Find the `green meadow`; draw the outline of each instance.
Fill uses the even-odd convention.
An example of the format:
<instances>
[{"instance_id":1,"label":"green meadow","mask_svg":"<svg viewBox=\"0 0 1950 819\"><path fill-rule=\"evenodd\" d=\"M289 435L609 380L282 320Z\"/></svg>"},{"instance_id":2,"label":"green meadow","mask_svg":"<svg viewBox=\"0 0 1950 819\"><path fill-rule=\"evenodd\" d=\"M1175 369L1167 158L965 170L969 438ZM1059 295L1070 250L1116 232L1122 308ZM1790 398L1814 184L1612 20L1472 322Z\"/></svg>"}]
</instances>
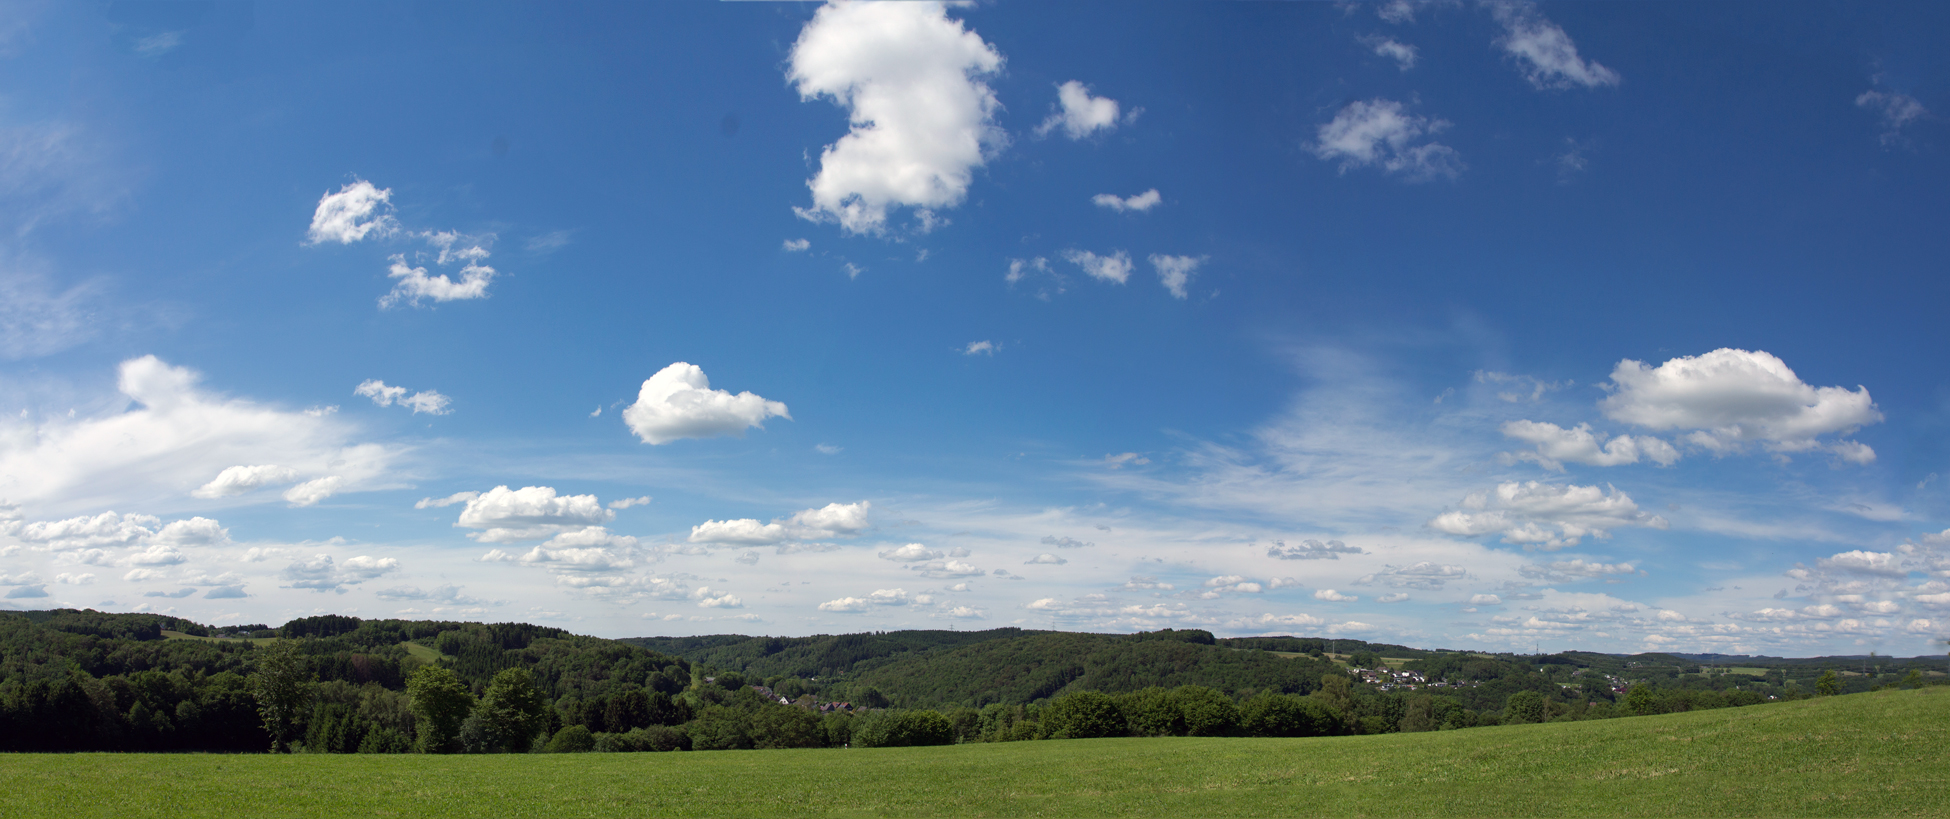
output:
<instances>
[{"instance_id":1,"label":"green meadow","mask_svg":"<svg viewBox=\"0 0 1950 819\"><path fill-rule=\"evenodd\" d=\"M1950 813L1950 687L1932 687L1650 717L1484 728L1452 732L1299 739L1162 738L1049 741L911 748L496 756L23 754L0 757L4 816L874 816L941 815L974 816L1942 816Z\"/></svg>"}]
</instances>

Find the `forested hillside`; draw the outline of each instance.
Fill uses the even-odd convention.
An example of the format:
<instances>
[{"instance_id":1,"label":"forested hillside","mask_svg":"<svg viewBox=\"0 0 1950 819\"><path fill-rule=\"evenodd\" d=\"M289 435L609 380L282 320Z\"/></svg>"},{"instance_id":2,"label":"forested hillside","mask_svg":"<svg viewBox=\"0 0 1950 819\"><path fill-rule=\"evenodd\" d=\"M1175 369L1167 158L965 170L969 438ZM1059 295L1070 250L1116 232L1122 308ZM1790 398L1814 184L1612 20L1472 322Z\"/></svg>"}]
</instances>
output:
<instances>
[{"instance_id":1,"label":"forested hillside","mask_svg":"<svg viewBox=\"0 0 1950 819\"><path fill-rule=\"evenodd\" d=\"M788 638L725 636L612 641L529 624L369 620L333 615L219 629L167 616L61 610L0 613L0 750L408 752L647 751L902 745L1113 736L1303 736L1407 732L1689 711L1946 681L1924 660L1785 664L1773 668L1705 665L1670 655L1495 655L1310 638L1217 639L1201 629L1112 635L998 629L984 632L924 631Z\"/></svg>"}]
</instances>

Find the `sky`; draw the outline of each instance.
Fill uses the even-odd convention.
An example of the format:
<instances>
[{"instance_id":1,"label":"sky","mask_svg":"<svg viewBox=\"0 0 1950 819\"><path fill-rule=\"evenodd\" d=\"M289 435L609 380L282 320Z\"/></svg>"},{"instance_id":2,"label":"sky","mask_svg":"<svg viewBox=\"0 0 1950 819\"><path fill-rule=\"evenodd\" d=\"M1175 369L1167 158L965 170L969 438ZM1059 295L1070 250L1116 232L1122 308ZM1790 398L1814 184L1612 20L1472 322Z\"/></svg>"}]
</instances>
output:
<instances>
[{"instance_id":1,"label":"sky","mask_svg":"<svg viewBox=\"0 0 1950 819\"><path fill-rule=\"evenodd\" d=\"M1941 3L1005 2L973 3L9 3L0 21L0 607L162 612L214 624L272 623L314 614L544 623L599 636L838 633L909 628L1206 629L1222 636L1288 634L1500 651L1939 654L1950 632L1950 331L1944 325L1950 8Z\"/></svg>"}]
</instances>

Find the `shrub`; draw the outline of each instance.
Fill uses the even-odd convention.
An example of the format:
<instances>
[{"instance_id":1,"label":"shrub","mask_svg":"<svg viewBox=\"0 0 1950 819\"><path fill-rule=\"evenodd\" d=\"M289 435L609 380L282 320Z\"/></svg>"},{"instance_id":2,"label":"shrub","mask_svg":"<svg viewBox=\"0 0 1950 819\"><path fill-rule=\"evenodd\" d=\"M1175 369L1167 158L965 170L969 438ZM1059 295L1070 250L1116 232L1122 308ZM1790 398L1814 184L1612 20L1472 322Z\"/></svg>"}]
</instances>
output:
<instances>
[{"instance_id":1,"label":"shrub","mask_svg":"<svg viewBox=\"0 0 1950 819\"><path fill-rule=\"evenodd\" d=\"M953 744L955 738L953 725L943 714L929 710L875 712L862 720L853 728L852 744L862 747L900 747Z\"/></svg>"},{"instance_id":2,"label":"shrub","mask_svg":"<svg viewBox=\"0 0 1950 819\"><path fill-rule=\"evenodd\" d=\"M1215 690L1201 686L1185 685L1172 691L1172 698L1183 717L1187 736L1224 736L1233 733L1237 727L1240 715L1238 707L1229 698Z\"/></svg>"},{"instance_id":3,"label":"shrub","mask_svg":"<svg viewBox=\"0 0 1950 819\"><path fill-rule=\"evenodd\" d=\"M1258 737L1300 737L1321 736L1333 733L1336 723L1334 717L1318 702L1304 697L1266 692L1252 698L1240 709L1240 726L1247 735ZM1424 721L1428 719L1426 706L1423 707Z\"/></svg>"},{"instance_id":4,"label":"shrub","mask_svg":"<svg viewBox=\"0 0 1950 819\"><path fill-rule=\"evenodd\" d=\"M595 740L593 735L585 725L570 725L559 730L547 743L545 751L551 753L576 753L593 751L595 747Z\"/></svg>"},{"instance_id":5,"label":"shrub","mask_svg":"<svg viewBox=\"0 0 1950 819\"><path fill-rule=\"evenodd\" d=\"M1042 723L1051 738L1098 738L1112 736L1123 736L1129 733L1126 721L1113 698L1100 692L1082 691L1064 696L1053 701L1043 714Z\"/></svg>"}]
</instances>

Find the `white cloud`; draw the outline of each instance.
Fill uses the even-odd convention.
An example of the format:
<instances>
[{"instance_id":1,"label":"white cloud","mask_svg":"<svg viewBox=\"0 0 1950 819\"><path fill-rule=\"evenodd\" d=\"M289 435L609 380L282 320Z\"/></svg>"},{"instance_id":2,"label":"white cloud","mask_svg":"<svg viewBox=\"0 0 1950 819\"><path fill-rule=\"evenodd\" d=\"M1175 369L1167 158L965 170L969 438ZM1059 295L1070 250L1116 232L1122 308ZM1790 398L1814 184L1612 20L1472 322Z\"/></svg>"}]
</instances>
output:
<instances>
[{"instance_id":1,"label":"white cloud","mask_svg":"<svg viewBox=\"0 0 1950 819\"><path fill-rule=\"evenodd\" d=\"M175 546L212 546L230 543L228 530L221 527L219 521L201 517L193 517L189 519L174 521L162 527L152 539L153 543Z\"/></svg>"},{"instance_id":2,"label":"white cloud","mask_svg":"<svg viewBox=\"0 0 1950 819\"><path fill-rule=\"evenodd\" d=\"M1439 176L1456 178L1465 167L1455 149L1433 141L1418 145L1410 144L1425 135L1433 135L1448 127L1449 123L1406 113L1401 103L1383 99L1352 102L1339 112L1332 121L1320 127L1312 151L1323 160L1339 162L1341 172L1374 164L1390 174L1400 174L1414 182Z\"/></svg>"},{"instance_id":3,"label":"white cloud","mask_svg":"<svg viewBox=\"0 0 1950 819\"><path fill-rule=\"evenodd\" d=\"M417 307L423 298L439 302L487 298L488 287L496 274L494 268L470 261L459 270L460 280L456 282L444 274L430 276L426 268L410 266L403 255L396 255L391 258L389 277L398 280L393 290L378 300L382 309L392 308L403 301Z\"/></svg>"},{"instance_id":4,"label":"white cloud","mask_svg":"<svg viewBox=\"0 0 1950 819\"><path fill-rule=\"evenodd\" d=\"M821 611L841 613L855 613L867 611L870 606L870 602L862 598L852 597L844 597L819 604L817 608Z\"/></svg>"},{"instance_id":5,"label":"white cloud","mask_svg":"<svg viewBox=\"0 0 1950 819\"><path fill-rule=\"evenodd\" d=\"M301 476L296 470L278 465L238 465L226 468L213 479L191 493L194 497L212 499L240 495L264 486L295 482Z\"/></svg>"},{"instance_id":6,"label":"white cloud","mask_svg":"<svg viewBox=\"0 0 1950 819\"><path fill-rule=\"evenodd\" d=\"M486 543L502 543L542 539L556 534L599 525L614 519L615 512L603 508L595 495L558 495L553 487L533 486L511 491L506 485L497 487L469 501L457 519L456 526L484 530L468 534L470 538Z\"/></svg>"},{"instance_id":7,"label":"white cloud","mask_svg":"<svg viewBox=\"0 0 1950 819\"><path fill-rule=\"evenodd\" d=\"M1817 566L1822 569L1898 578L1907 576L1908 570L1901 565L1895 554L1860 550L1852 550L1817 560Z\"/></svg>"},{"instance_id":8,"label":"white cloud","mask_svg":"<svg viewBox=\"0 0 1950 819\"><path fill-rule=\"evenodd\" d=\"M1559 89L1581 86L1587 88L1618 85L1621 80L1616 72L1596 62L1580 58L1576 46L1562 28L1542 17L1531 4L1522 2L1496 2L1489 5L1492 15L1505 29L1505 35L1496 42L1506 53L1518 60L1526 79L1539 89Z\"/></svg>"},{"instance_id":9,"label":"white cloud","mask_svg":"<svg viewBox=\"0 0 1950 819\"><path fill-rule=\"evenodd\" d=\"M1820 447L1816 436L1846 433L1884 419L1865 388L1814 387L1805 383L1780 359L1765 352L1723 348L1700 356L1674 358L1655 368L1635 360L1622 360L1614 369L1608 389L1613 393L1598 404L1608 418L1653 430L1697 430L1683 440L1718 453L1736 451L1746 442L1760 442L1775 452L1806 451ZM1857 442L1845 441L1833 445L1844 458L1860 463L1873 459L1873 452Z\"/></svg>"},{"instance_id":10,"label":"white cloud","mask_svg":"<svg viewBox=\"0 0 1950 819\"><path fill-rule=\"evenodd\" d=\"M1417 62L1418 52L1415 46L1401 43L1391 38L1374 38L1366 41L1375 55L1385 57L1396 61L1400 70L1405 72L1413 68Z\"/></svg>"},{"instance_id":11,"label":"white cloud","mask_svg":"<svg viewBox=\"0 0 1950 819\"><path fill-rule=\"evenodd\" d=\"M831 503L824 507L802 510L787 518L777 519L770 523L761 523L755 519L709 520L693 527L688 540L692 543L710 543L730 545L769 545L786 541L855 536L869 527L870 502L863 501L852 504Z\"/></svg>"},{"instance_id":12,"label":"white cloud","mask_svg":"<svg viewBox=\"0 0 1950 819\"><path fill-rule=\"evenodd\" d=\"M290 583L286 588L305 589L321 592L329 591L344 593L347 587L386 575L399 569L399 563L396 559L359 556L347 560L342 568L329 554L317 554L309 559L294 560L282 571L282 578ZM214 589L207 597L230 596L218 594Z\"/></svg>"},{"instance_id":13,"label":"white cloud","mask_svg":"<svg viewBox=\"0 0 1950 819\"><path fill-rule=\"evenodd\" d=\"M1131 259L1125 251L1120 250L1106 256L1100 256L1091 252L1072 249L1067 249L1060 254L1065 260L1077 265L1094 278L1101 280L1124 284L1128 279L1133 265Z\"/></svg>"},{"instance_id":14,"label":"white cloud","mask_svg":"<svg viewBox=\"0 0 1950 819\"><path fill-rule=\"evenodd\" d=\"M478 498L481 493L477 491L463 491L441 498L424 498L414 504L416 509L443 508L458 503L464 503Z\"/></svg>"},{"instance_id":15,"label":"white cloud","mask_svg":"<svg viewBox=\"0 0 1950 819\"><path fill-rule=\"evenodd\" d=\"M1270 580L1269 587L1274 590L1289 588L1304 588L1304 584L1297 579L1292 577L1275 577Z\"/></svg>"},{"instance_id":16,"label":"white cloud","mask_svg":"<svg viewBox=\"0 0 1950 819\"><path fill-rule=\"evenodd\" d=\"M307 244L319 244L330 241L348 244L362 240L370 233L382 237L398 231L398 223L385 211L390 209L390 189L379 189L364 179L343 186L338 193L326 193L318 203L307 234Z\"/></svg>"},{"instance_id":17,"label":"white cloud","mask_svg":"<svg viewBox=\"0 0 1950 819\"><path fill-rule=\"evenodd\" d=\"M969 343L962 351L963 354L968 356L979 355L993 355L998 346L992 342L987 340L982 340Z\"/></svg>"},{"instance_id":18,"label":"white cloud","mask_svg":"<svg viewBox=\"0 0 1950 819\"><path fill-rule=\"evenodd\" d=\"M782 250L789 252L801 252L809 249L810 243L808 239L800 238L802 239L788 239L783 241Z\"/></svg>"},{"instance_id":19,"label":"white cloud","mask_svg":"<svg viewBox=\"0 0 1950 819\"><path fill-rule=\"evenodd\" d=\"M285 491L282 496L292 507L304 507L311 506L336 494L344 487L345 480L342 476L332 475L303 482Z\"/></svg>"},{"instance_id":20,"label":"white cloud","mask_svg":"<svg viewBox=\"0 0 1950 819\"><path fill-rule=\"evenodd\" d=\"M1665 440L1656 437L1620 435L1606 440L1591 431L1590 424L1580 424L1568 430L1551 423L1525 420L1514 420L1503 424L1500 430L1507 437L1535 445L1534 452L1517 453L1514 457L1520 460L1532 460L1547 468L1562 472L1562 461L1598 466L1611 466L1636 463L1643 458L1667 467L1681 458L1678 450Z\"/></svg>"},{"instance_id":21,"label":"white cloud","mask_svg":"<svg viewBox=\"0 0 1950 819\"><path fill-rule=\"evenodd\" d=\"M879 551L878 556L883 559L899 562L918 562L934 560L938 560L946 556L941 552L930 549L920 543L911 543L894 549Z\"/></svg>"},{"instance_id":22,"label":"white cloud","mask_svg":"<svg viewBox=\"0 0 1950 819\"><path fill-rule=\"evenodd\" d=\"M1054 546L1060 548L1082 548L1094 546L1094 543L1081 541L1067 536L1060 537L1052 536L1043 536L1040 542L1044 545Z\"/></svg>"},{"instance_id":23,"label":"white cloud","mask_svg":"<svg viewBox=\"0 0 1950 819\"><path fill-rule=\"evenodd\" d=\"M1175 590L1174 584L1160 582L1155 576L1132 576L1122 588L1133 590Z\"/></svg>"},{"instance_id":24,"label":"white cloud","mask_svg":"<svg viewBox=\"0 0 1950 819\"><path fill-rule=\"evenodd\" d=\"M615 510L621 510L648 504L653 500L650 496L639 496L641 497L626 498L613 501L608 504L608 508Z\"/></svg>"},{"instance_id":25,"label":"white cloud","mask_svg":"<svg viewBox=\"0 0 1950 819\"><path fill-rule=\"evenodd\" d=\"M1114 130L1119 123L1120 107L1116 100L1090 96L1089 87L1078 81L1072 80L1058 85L1058 109L1034 130L1038 136L1045 136L1050 132L1059 128L1072 140L1080 140L1099 133Z\"/></svg>"},{"instance_id":26,"label":"white cloud","mask_svg":"<svg viewBox=\"0 0 1950 819\"><path fill-rule=\"evenodd\" d=\"M1321 541L1309 539L1290 546L1283 540L1275 540L1266 553L1268 557L1284 560L1338 560L1342 554L1354 555L1365 554L1364 550L1358 547L1349 546L1338 540Z\"/></svg>"},{"instance_id":27,"label":"white cloud","mask_svg":"<svg viewBox=\"0 0 1950 819\"><path fill-rule=\"evenodd\" d=\"M19 258L0 261L8 269L0 275L0 358L19 359L48 355L77 345L98 334L103 323L97 298L102 288L96 283L86 282L60 290L38 271L13 269L23 263ZM5 181L5 173L0 171L0 183Z\"/></svg>"},{"instance_id":28,"label":"white cloud","mask_svg":"<svg viewBox=\"0 0 1950 819\"><path fill-rule=\"evenodd\" d=\"M1209 257L1174 256L1153 254L1147 258L1157 270L1161 283L1177 299L1184 300L1188 297L1187 286L1197 270Z\"/></svg>"},{"instance_id":29,"label":"white cloud","mask_svg":"<svg viewBox=\"0 0 1950 819\"><path fill-rule=\"evenodd\" d=\"M175 502L201 487L212 487L211 477L237 464L279 464L306 476L331 472L342 477L348 490L385 473L393 453L380 445L350 443L352 428L329 416L279 410L248 401L209 394L197 388L198 374L146 355L120 364L117 390L141 406L79 419L53 418L39 422L0 418L0 497L72 509Z\"/></svg>"},{"instance_id":30,"label":"white cloud","mask_svg":"<svg viewBox=\"0 0 1950 819\"><path fill-rule=\"evenodd\" d=\"M1435 530L1462 537L1501 533L1505 543L1522 544L1527 548L1554 550L1576 545L1585 535L1608 539L1611 529L1635 526L1660 529L1668 528L1666 519L1640 511L1628 495L1611 487L1542 484L1533 480L1527 483L1509 482L1498 485L1493 493L1474 493L1463 500L1463 509L1444 512L1426 524Z\"/></svg>"},{"instance_id":31,"label":"white cloud","mask_svg":"<svg viewBox=\"0 0 1950 819\"><path fill-rule=\"evenodd\" d=\"M1524 566L1519 571L1523 576L1539 578L1554 582L1573 582L1579 580L1610 576L1627 576L1640 572L1632 563L1607 564L1600 562L1589 562L1579 558L1570 560Z\"/></svg>"},{"instance_id":32,"label":"white cloud","mask_svg":"<svg viewBox=\"0 0 1950 819\"><path fill-rule=\"evenodd\" d=\"M1376 6L1376 15L1384 21L1395 24L1411 23L1415 21L1416 4L1410 0L1388 0Z\"/></svg>"},{"instance_id":33,"label":"white cloud","mask_svg":"<svg viewBox=\"0 0 1950 819\"><path fill-rule=\"evenodd\" d=\"M949 559L945 561L937 560L910 566L922 575L930 578L947 579L980 576L984 574L984 570L957 559ZM999 576L1008 577L1007 571L998 569L995 573Z\"/></svg>"},{"instance_id":34,"label":"white cloud","mask_svg":"<svg viewBox=\"0 0 1950 819\"><path fill-rule=\"evenodd\" d=\"M1410 594L1403 592L1385 594L1377 598L1378 602L1385 603L1394 603L1406 601L1410 599Z\"/></svg>"},{"instance_id":35,"label":"white cloud","mask_svg":"<svg viewBox=\"0 0 1950 819\"><path fill-rule=\"evenodd\" d=\"M1037 257L1029 260L1017 259L1009 259L1008 271L1005 275L1005 281L1012 286L1023 279L1031 272L1040 272L1047 273L1051 272L1047 259L1042 257Z\"/></svg>"},{"instance_id":36,"label":"white cloud","mask_svg":"<svg viewBox=\"0 0 1950 819\"><path fill-rule=\"evenodd\" d=\"M1091 200L1095 205L1121 212L1145 212L1160 204L1162 200L1160 192L1155 188L1127 197L1120 197L1109 193L1095 195Z\"/></svg>"},{"instance_id":37,"label":"white cloud","mask_svg":"<svg viewBox=\"0 0 1950 819\"><path fill-rule=\"evenodd\" d=\"M386 385L383 381L373 379L362 382L355 389L355 395L369 397L377 406L386 407L396 404L411 409L414 414L424 413L438 415L449 413L450 398L432 390L418 392L408 396L406 388Z\"/></svg>"},{"instance_id":38,"label":"white cloud","mask_svg":"<svg viewBox=\"0 0 1950 819\"><path fill-rule=\"evenodd\" d=\"M698 606L702 608L743 608L742 600L734 594L728 593L713 593L709 587L701 587L692 594L693 598L698 599Z\"/></svg>"},{"instance_id":39,"label":"white cloud","mask_svg":"<svg viewBox=\"0 0 1950 819\"><path fill-rule=\"evenodd\" d=\"M1024 562L1025 565L1060 565L1067 564L1068 560L1052 554L1044 553L1036 556Z\"/></svg>"},{"instance_id":40,"label":"white cloud","mask_svg":"<svg viewBox=\"0 0 1950 819\"><path fill-rule=\"evenodd\" d=\"M802 31L788 59L788 77L805 100L826 96L849 111L850 133L822 151L820 172L809 182L813 207L794 210L805 219L837 222L849 233L883 233L890 207L918 207L924 229L936 210L955 207L964 199L974 170L985 162L986 152L1007 142L1005 134L992 123L998 103L992 90L979 79L1001 70L1003 56L959 21L949 18L940 2L839 3L822 6Z\"/></svg>"},{"instance_id":41,"label":"white cloud","mask_svg":"<svg viewBox=\"0 0 1950 819\"><path fill-rule=\"evenodd\" d=\"M89 585L94 583L98 577L92 573L81 573L77 574L65 573L61 573L54 578L56 583L67 585Z\"/></svg>"},{"instance_id":42,"label":"white cloud","mask_svg":"<svg viewBox=\"0 0 1950 819\"><path fill-rule=\"evenodd\" d=\"M1348 595L1343 594L1333 589L1322 589L1315 592L1313 596L1315 599L1330 602L1351 602L1360 600L1358 596Z\"/></svg>"},{"instance_id":43,"label":"white cloud","mask_svg":"<svg viewBox=\"0 0 1950 819\"><path fill-rule=\"evenodd\" d=\"M843 451L843 447L823 443L814 445L815 451L825 455L834 455Z\"/></svg>"},{"instance_id":44,"label":"white cloud","mask_svg":"<svg viewBox=\"0 0 1950 819\"><path fill-rule=\"evenodd\" d=\"M1855 103L1858 107L1877 111L1883 128L1879 138L1883 147L1890 147L1906 143L1902 131L1908 124L1927 115L1928 111L1914 98L1901 93L1886 93L1874 90L1864 92L1856 98Z\"/></svg>"},{"instance_id":45,"label":"white cloud","mask_svg":"<svg viewBox=\"0 0 1950 819\"><path fill-rule=\"evenodd\" d=\"M1474 594L1468 601L1470 605L1501 605L1503 602L1499 596L1494 594Z\"/></svg>"},{"instance_id":46,"label":"white cloud","mask_svg":"<svg viewBox=\"0 0 1950 819\"><path fill-rule=\"evenodd\" d=\"M1149 458L1134 452L1126 452L1117 454L1108 454L1103 458L1104 465L1113 470L1120 469L1127 465L1147 465L1151 462Z\"/></svg>"},{"instance_id":47,"label":"white cloud","mask_svg":"<svg viewBox=\"0 0 1950 819\"><path fill-rule=\"evenodd\" d=\"M734 395L724 390L712 390L703 369L685 362L676 362L664 368L643 383L637 401L623 411L623 420L644 443L656 445L687 438L700 438L733 435L741 436L748 427L763 428L763 422L770 417L791 418L784 403L767 400L748 391Z\"/></svg>"},{"instance_id":48,"label":"white cloud","mask_svg":"<svg viewBox=\"0 0 1950 819\"><path fill-rule=\"evenodd\" d=\"M1435 590L1443 588L1448 581L1468 577L1468 571L1462 566L1429 561L1419 561L1406 566L1387 566L1382 571L1367 574L1353 582L1355 586L1379 583L1396 588L1408 588L1422 590Z\"/></svg>"},{"instance_id":49,"label":"white cloud","mask_svg":"<svg viewBox=\"0 0 1950 819\"><path fill-rule=\"evenodd\" d=\"M126 561L131 565L146 566L178 565L187 562L188 558L182 551L173 545L158 543L149 546L129 556Z\"/></svg>"},{"instance_id":50,"label":"white cloud","mask_svg":"<svg viewBox=\"0 0 1950 819\"><path fill-rule=\"evenodd\" d=\"M10 532L18 539L26 543L64 551L91 548L132 546L152 536L161 525L160 518L137 514L123 515L109 511L92 516L85 516L53 521L39 521L22 525Z\"/></svg>"}]
</instances>

